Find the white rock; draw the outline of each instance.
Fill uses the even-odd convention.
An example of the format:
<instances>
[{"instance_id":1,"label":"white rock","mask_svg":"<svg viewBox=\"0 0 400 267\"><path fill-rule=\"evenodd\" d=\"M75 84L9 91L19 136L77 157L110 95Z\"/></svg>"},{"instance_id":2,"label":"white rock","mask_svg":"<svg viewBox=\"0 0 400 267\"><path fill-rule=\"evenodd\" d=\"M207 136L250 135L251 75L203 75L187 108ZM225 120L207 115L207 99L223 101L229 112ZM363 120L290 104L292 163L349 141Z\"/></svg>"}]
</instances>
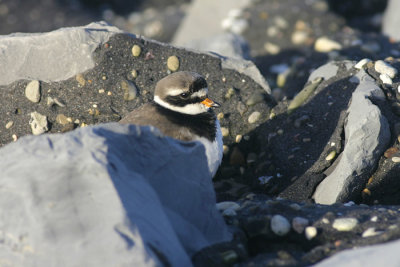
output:
<instances>
[{"instance_id":1,"label":"white rock","mask_svg":"<svg viewBox=\"0 0 400 267\"><path fill-rule=\"evenodd\" d=\"M400 157L393 157L391 158L392 162L399 163L400 161Z\"/></svg>"},{"instance_id":2,"label":"white rock","mask_svg":"<svg viewBox=\"0 0 400 267\"><path fill-rule=\"evenodd\" d=\"M338 218L340 219L335 219L332 226L335 229L339 231L350 231L358 224L358 220L354 218Z\"/></svg>"},{"instance_id":3,"label":"white rock","mask_svg":"<svg viewBox=\"0 0 400 267\"><path fill-rule=\"evenodd\" d=\"M321 37L317 39L314 46L314 49L318 52L326 53L335 50L340 50L342 49L342 45L341 44L326 37Z\"/></svg>"},{"instance_id":4,"label":"white rock","mask_svg":"<svg viewBox=\"0 0 400 267\"><path fill-rule=\"evenodd\" d=\"M398 93L400 93L400 84L397 89Z\"/></svg>"},{"instance_id":5,"label":"white rock","mask_svg":"<svg viewBox=\"0 0 400 267\"><path fill-rule=\"evenodd\" d=\"M12 121L8 121L10 122L7 122L5 126L7 130L8 129L11 128L13 126L14 122Z\"/></svg>"},{"instance_id":6,"label":"white rock","mask_svg":"<svg viewBox=\"0 0 400 267\"><path fill-rule=\"evenodd\" d=\"M379 77L381 81L385 84L387 84L392 85L393 83L391 78L385 73L382 74L381 73Z\"/></svg>"},{"instance_id":7,"label":"white rock","mask_svg":"<svg viewBox=\"0 0 400 267\"><path fill-rule=\"evenodd\" d=\"M317 230L316 227L312 226L309 226L305 228L305 235L308 240L310 240L314 238L317 234Z\"/></svg>"},{"instance_id":8,"label":"white rock","mask_svg":"<svg viewBox=\"0 0 400 267\"><path fill-rule=\"evenodd\" d=\"M292 34L291 39L291 40L293 44L298 45L305 44L307 42L309 35L307 32L303 31L296 31Z\"/></svg>"},{"instance_id":9,"label":"white rock","mask_svg":"<svg viewBox=\"0 0 400 267\"><path fill-rule=\"evenodd\" d=\"M369 60L371 59L365 58L361 60L354 66L356 69L362 69L364 65L365 65L372 60Z\"/></svg>"},{"instance_id":10,"label":"white rock","mask_svg":"<svg viewBox=\"0 0 400 267\"><path fill-rule=\"evenodd\" d=\"M258 179L261 185L264 185L268 183L273 177L274 176L260 176L262 177L258 177Z\"/></svg>"},{"instance_id":11,"label":"white rock","mask_svg":"<svg viewBox=\"0 0 400 267\"><path fill-rule=\"evenodd\" d=\"M257 111L253 112L248 118L248 122L252 124L252 123L256 123L259 119L261 115L261 113Z\"/></svg>"},{"instance_id":12,"label":"white rock","mask_svg":"<svg viewBox=\"0 0 400 267\"><path fill-rule=\"evenodd\" d=\"M237 210L240 208L240 205L235 202L231 201L223 201L225 202L220 202L216 204L216 208L221 211L223 211L227 209L231 209L236 211Z\"/></svg>"},{"instance_id":13,"label":"white rock","mask_svg":"<svg viewBox=\"0 0 400 267\"><path fill-rule=\"evenodd\" d=\"M308 227L309 221L309 220L305 218L301 217L294 217L292 221L292 227L297 233L301 234L304 230L307 225Z\"/></svg>"},{"instance_id":14,"label":"white rock","mask_svg":"<svg viewBox=\"0 0 400 267\"><path fill-rule=\"evenodd\" d=\"M47 117L43 115L42 115L35 111L30 114L31 116L29 123L31 127L33 135L39 135L47 131L48 131L48 124Z\"/></svg>"},{"instance_id":15,"label":"white rock","mask_svg":"<svg viewBox=\"0 0 400 267\"><path fill-rule=\"evenodd\" d=\"M30 82L29 82L26 87L25 90L25 95L31 102L38 103L40 100L41 95L40 92L40 84L38 80L34 80Z\"/></svg>"},{"instance_id":16,"label":"white rock","mask_svg":"<svg viewBox=\"0 0 400 267\"><path fill-rule=\"evenodd\" d=\"M271 220L271 230L277 235L282 236L286 235L289 232L291 227L289 221L284 217L280 215L274 215Z\"/></svg>"},{"instance_id":17,"label":"white rock","mask_svg":"<svg viewBox=\"0 0 400 267\"><path fill-rule=\"evenodd\" d=\"M371 227L369 228L362 233L362 237L364 238L374 236L379 235L383 233L382 231L375 231L377 230L373 227Z\"/></svg>"},{"instance_id":18,"label":"white rock","mask_svg":"<svg viewBox=\"0 0 400 267\"><path fill-rule=\"evenodd\" d=\"M391 78L393 79L396 75L398 73L397 69L393 67L389 64L382 60L379 60L375 62L375 70L380 73L382 74L386 74Z\"/></svg>"}]
</instances>

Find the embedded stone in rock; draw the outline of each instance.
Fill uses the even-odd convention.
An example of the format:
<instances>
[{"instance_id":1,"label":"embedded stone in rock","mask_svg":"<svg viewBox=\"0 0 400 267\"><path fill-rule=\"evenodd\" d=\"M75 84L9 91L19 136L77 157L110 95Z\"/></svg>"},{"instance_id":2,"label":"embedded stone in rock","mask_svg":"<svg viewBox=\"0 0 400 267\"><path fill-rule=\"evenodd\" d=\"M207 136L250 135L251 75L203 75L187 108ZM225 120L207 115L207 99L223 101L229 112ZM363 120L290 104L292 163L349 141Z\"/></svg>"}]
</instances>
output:
<instances>
[{"instance_id":1,"label":"embedded stone in rock","mask_svg":"<svg viewBox=\"0 0 400 267\"><path fill-rule=\"evenodd\" d=\"M347 111L348 115L345 127L345 136L346 138L344 150L341 154L340 159L333 171L318 185L314 193L313 197L317 203L324 204L332 204L336 202L347 202L359 196L371 172L378 162L380 156L384 151L390 139L390 128L387 120L382 114L378 106L374 105L370 99L378 99L385 102L385 95L375 81L364 70L360 70L356 76L360 81L352 96L351 103Z\"/></svg>"},{"instance_id":2,"label":"embedded stone in rock","mask_svg":"<svg viewBox=\"0 0 400 267\"><path fill-rule=\"evenodd\" d=\"M180 65L180 64L179 60L177 56L170 56L167 61L167 66L169 70L174 72L178 70Z\"/></svg>"},{"instance_id":3,"label":"embedded stone in rock","mask_svg":"<svg viewBox=\"0 0 400 267\"><path fill-rule=\"evenodd\" d=\"M40 90L40 83L38 80L34 80L30 82L29 82L26 87L25 90L25 95L31 102L38 103L40 100L41 95Z\"/></svg>"},{"instance_id":4,"label":"embedded stone in rock","mask_svg":"<svg viewBox=\"0 0 400 267\"><path fill-rule=\"evenodd\" d=\"M141 48L140 46L135 44L134 46L133 44L132 50L132 54L134 57L138 57L141 53Z\"/></svg>"},{"instance_id":5,"label":"embedded stone in rock","mask_svg":"<svg viewBox=\"0 0 400 267\"><path fill-rule=\"evenodd\" d=\"M124 94L123 96L124 100L129 101L134 100L136 97L138 93L138 89L137 88L134 84L135 83L126 80L122 80L124 81L121 81L121 87L123 90Z\"/></svg>"},{"instance_id":6,"label":"embedded stone in rock","mask_svg":"<svg viewBox=\"0 0 400 267\"><path fill-rule=\"evenodd\" d=\"M250 115L248 118L248 122L252 124L257 122L259 119L261 115L261 113L257 111L256 111L251 114Z\"/></svg>"},{"instance_id":7,"label":"embedded stone in rock","mask_svg":"<svg viewBox=\"0 0 400 267\"><path fill-rule=\"evenodd\" d=\"M316 228L316 227L313 226L309 226L305 228L305 235L308 240L310 240L314 238L317 234L318 232Z\"/></svg>"},{"instance_id":8,"label":"embedded stone in rock","mask_svg":"<svg viewBox=\"0 0 400 267\"><path fill-rule=\"evenodd\" d=\"M39 135L48 131L48 124L47 117L43 115L42 115L35 111L31 113L31 118L29 122L33 134L35 135Z\"/></svg>"},{"instance_id":9,"label":"embedded stone in rock","mask_svg":"<svg viewBox=\"0 0 400 267\"><path fill-rule=\"evenodd\" d=\"M382 60L379 60L375 62L375 70L381 74L385 74L389 76L389 77L393 79L396 75L398 71L397 70L397 69L393 67L389 64Z\"/></svg>"},{"instance_id":10,"label":"embedded stone in rock","mask_svg":"<svg viewBox=\"0 0 400 267\"><path fill-rule=\"evenodd\" d=\"M287 234L290 231L291 227L290 223L289 222L286 218L281 215L274 215L271 220L271 229L276 235L283 236Z\"/></svg>"},{"instance_id":11,"label":"embedded stone in rock","mask_svg":"<svg viewBox=\"0 0 400 267\"><path fill-rule=\"evenodd\" d=\"M335 219L332 225L333 228L339 231L350 231L358 224L358 220L354 218L338 218L340 219Z\"/></svg>"},{"instance_id":12,"label":"embedded stone in rock","mask_svg":"<svg viewBox=\"0 0 400 267\"><path fill-rule=\"evenodd\" d=\"M371 62L371 60L367 58L365 58L361 60L354 66L356 69L361 69L369 62Z\"/></svg>"},{"instance_id":13,"label":"embedded stone in rock","mask_svg":"<svg viewBox=\"0 0 400 267\"><path fill-rule=\"evenodd\" d=\"M298 233L301 234L308 225L309 224L309 220L305 218L301 217L294 217L292 221L292 225L293 229Z\"/></svg>"}]
</instances>

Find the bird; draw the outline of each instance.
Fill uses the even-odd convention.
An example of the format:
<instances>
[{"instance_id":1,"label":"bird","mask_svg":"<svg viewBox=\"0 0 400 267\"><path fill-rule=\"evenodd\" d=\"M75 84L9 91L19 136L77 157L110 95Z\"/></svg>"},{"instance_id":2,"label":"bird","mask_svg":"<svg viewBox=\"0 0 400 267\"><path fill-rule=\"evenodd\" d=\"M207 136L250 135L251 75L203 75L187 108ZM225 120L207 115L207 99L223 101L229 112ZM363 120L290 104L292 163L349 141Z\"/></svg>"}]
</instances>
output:
<instances>
[{"instance_id":1,"label":"bird","mask_svg":"<svg viewBox=\"0 0 400 267\"><path fill-rule=\"evenodd\" d=\"M212 178L214 177L221 163L223 154L223 143L221 130L219 122L212 109L221 105L208 97L208 86L204 77L196 72L184 71L180 71L167 75L156 83L153 100L132 111L118 122L123 124L148 125L156 127L164 135L183 141L198 141L204 145L210 173Z\"/></svg>"}]
</instances>

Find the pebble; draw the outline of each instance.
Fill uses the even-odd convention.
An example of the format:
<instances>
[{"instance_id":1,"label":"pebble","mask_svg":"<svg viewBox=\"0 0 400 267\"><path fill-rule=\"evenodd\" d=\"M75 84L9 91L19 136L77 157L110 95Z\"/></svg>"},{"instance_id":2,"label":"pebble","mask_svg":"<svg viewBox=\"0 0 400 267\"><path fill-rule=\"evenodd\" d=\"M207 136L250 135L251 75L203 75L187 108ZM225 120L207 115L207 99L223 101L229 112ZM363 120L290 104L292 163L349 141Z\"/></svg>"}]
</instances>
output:
<instances>
[{"instance_id":1,"label":"pebble","mask_svg":"<svg viewBox=\"0 0 400 267\"><path fill-rule=\"evenodd\" d=\"M245 104L239 101L237 105L237 110L242 117L243 115L247 110L247 108Z\"/></svg>"},{"instance_id":2,"label":"pebble","mask_svg":"<svg viewBox=\"0 0 400 267\"><path fill-rule=\"evenodd\" d=\"M40 100L41 95L40 90L40 84L38 80L34 80L30 82L29 82L26 87L25 90L25 95L29 101L30 100L31 102L38 103Z\"/></svg>"},{"instance_id":3,"label":"pebble","mask_svg":"<svg viewBox=\"0 0 400 267\"><path fill-rule=\"evenodd\" d=\"M391 158L392 162L397 163L399 163L400 161L400 157L393 157Z\"/></svg>"},{"instance_id":4,"label":"pebble","mask_svg":"<svg viewBox=\"0 0 400 267\"><path fill-rule=\"evenodd\" d=\"M261 115L261 113L257 111L253 112L248 118L248 122L251 124L256 123L259 119Z\"/></svg>"},{"instance_id":5,"label":"pebble","mask_svg":"<svg viewBox=\"0 0 400 267\"><path fill-rule=\"evenodd\" d=\"M229 129L225 127L221 127L221 132L223 137L225 137L229 136Z\"/></svg>"},{"instance_id":6,"label":"pebble","mask_svg":"<svg viewBox=\"0 0 400 267\"><path fill-rule=\"evenodd\" d=\"M225 98L228 99L229 99L233 96L235 92L233 88L229 88L227 91L226 95L225 93Z\"/></svg>"},{"instance_id":7,"label":"pebble","mask_svg":"<svg viewBox=\"0 0 400 267\"><path fill-rule=\"evenodd\" d=\"M18 139L17 135L15 134L14 135L13 133L12 138L15 143Z\"/></svg>"},{"instance_id":8,"label":"pebble","mask_svg":"<svg viewBox=\"0 0 400 267\"><path fill-rule=\"evenodd\" d=\"M309 38L309 36L308 32L300 30L298 30L294 32L291 37L291 40L293 44L298 45L306 44Z\"/></svg>"},{"instance_id":9,"label":"pebble","mask_svg":"<svg viewBox=\"0 0 400 267\"><path fill-rule=\"evenodd\" d=\"M10 121L6 123L5 128L8 129L12 127L14 123L13 121Z\"/></svg>"},{"instance_id":10,"label":"pebble","mask_svg":"<svg viewBox=\"0 0 400 267\"><path fill-rule=\"evenodd\" d=\"M180 66L180 64L179 60L177 56L170 56L167 60L167 66L170 71L174 72L178 70Z\"/></svg>"},{"instance_id":11,"label":"pebble","mask_svg":"<svg viewBox=\"0 0 400 267\"><path fill-rule=\"evenodd\" d=\"M290 103L288 107L288 111L287 111L289 114L299 107L308 99L318 86L323 80L323 78L321 77L317 77L308 85L303 88L294 98Z\"/></svg>"},{"instance_id":12,"label":"pebble","mask_svg":"<svg viewBox=\"0 0 400 267\"><path fill-rule=\"evenodd\" d=\"M135 46L134 44L132 48L131 52L132 50L132 54L135 58L136 57L140 56L141 53L141 49L142 50L140 46L135 44Z\"/></svg>"},{"instance_id":13,"label":"pebble","mask_svg":"<svg viewBox=\"0 0 400 267\"><path fill-rule=\"evenodd\" d=\"M358 224L358 220L354 218L338 218L340 219L335 219L332 225L333 228L339 231L350 231Z\"/></svg>"},{"instance_id":14,"label":"pebble","mask_svg":"<svg viewBox=\"0 0 400 267\"><path fill-rule=\"evenodd\" d=\"M258 179L261 185L264 185L268 183L273 177L274 176L260 176L262 177L258 177Z\"/></svg>"},{"instance_id":15,"label":"pebble","mask_svg":"<svg viewBox=\"0 0 400 267\"><path fill-rule=\"evenodd\" d=\"M365 65L369 62L371 62L371 60L367 58L365 58L361 60L354 66L356 69L362 69L364 65Z\"/></svg>"},{"instance_id":16,"label":"pebble","mask_svg":"<svg viewBox=\"0 0 400 267\"><path fill-rule=\"evenodd\" d=\"M65 125L72 122L72 120L73 119L69 118L63 114L58 114L56 117L56 121L58 124Z\"/></svg>"},{"instance_id":17,"label":"pebble","mask_svg":"<svg viewBox=\"0 0 400 267\"><path fill-rule=\"evenodd\" d=\"M252 106L263 101L264 99L264 95L261 93L257 93L253 94L246 102L247 107L248 106Z\"/></svg>"},{"instance_id":18,"label":"pebble","mask_svg":"<svg viewBox=\"0 0 400 267\"><path fill-rule=\"evenodd\" d=\"M384 84L387 84L392 85L393 84L392 80L387 74L383 73L382 75L381 73L379 77L380 79Z\"/></svg>"},{"instance_id":19,"label":"pebble","mask_svg":"<svg viewBox=\"0 0 400 267\"><path fill-rule=\"evenodd\" d=\"M378 235L384 233L381 231L375 231L377 230L373 227L371 227L369 228L362 233L362 237L364 238Z\"/></svg>"},{"instance_id":20,"label":"pebble","mask_svg":"<svg viewBox=\"0 0 400 267\"><path fill-rule=\"evenodd\" d=\"M233 265L237 262L238 262L239 257L237 253L233 250L227 250L229 251L225 251L219 254L222 258L224 263L224 265L228 266L232 266Z\"/></svg>"},{"instance_id":21,"label":"pebble","mask_svg":"<svg viewBox=\"0 0 400 267\"><path fill-rule=\"evenodd\" d=\"M271 220L271 229L276 235L280 236L284 236L290 231L291 227L291 226L288 220L284 217L280 215L274 215Z\"/></svg>"},{"instance_id":22,"label":"pebble","mask_svg":"<svg viewBox=\"0 0 400 267\"><path fill-rule=\"evenodd\" d=\"M80 73L81 74L77 74L75 77L76 80L81 87L85 86L86 82L86 81L83 75Z\"/></svg>"},{"instance_id":23,"label":"pebble","mask_svg":"<svg viewBox=\"0 0 400 267\"><path fill-rule=\"evenodd\" d=\"M138 93L138 90L134 83L126 80L122 80L124 81L121 81L121 87L124 93L123 97L125 101L130 101L135 99Z\"/></svg>"},{"instance_id":24,"label":"pebble","mask_svg":"<svg viewBox=\"0 0 400 267\"><path fill-rule=\"evenodd\" d=\"M276 54L280 53L281 50L279 46L275 44L268 42L267 41L264 45L264 48L267 53L272 55L276 55Z\"/></svg>"},{"instance_id":25,"label":"pebble","mask_svg":"<svg viewBox=\"0 0 400 267\"><path fill-rule=\"evenodd\" d=\"M321 37L317 39L315 43L314 48L317 52L326 53L335 50L340 50L342 49L342 45L341 44L326 37Z\"/></svg>"},{"instance_id":26,"label":"pebble","mask_svg":"<svg viewBox=\"0 0 400 267\"><path fill-rule=\"evenodd\" d=\"M391 65L387 63L382 60L379 60L375 62L375 70L379 73L388 75L389 77L393 79L396 76L397 72L398 72L396 68L392 67Z\"/></svg>"},{"instance_id":27,"label":"pebble","mask_svg":"<svg viewBox=\"0 0 400 267\"><path fill-rule=\"evenodd\" d=\"M35 135L39 135L47 131L48 131L48 124L47 117L38 113L39 112L33 112L30 114L31 118L29 122L33 134Z\"/></svg>"},{"instance_id":28,"label":"pebble","mask_svg":"<svg viewBox=\"0 0 400 267\"><path fill-rule=\"evenodd\" d=\"M138 75L138 73L136 69L134 69L131 71L131 75L133 79L136 79Z\"/></svg>"},{"instance_id":29,"label":"pebble","mask_svg":"<svg viewBox=\"0 0 400 267\"><path fill-rule=\"evenodd\" d=\"M240 143L240 141L241 141L243 136L241 135L236 135L235 140L236 143Z\"/></svg>"},{"instance_id":30,"label":"pebble","mask_svg":"<svg viewBox=\"0 0 400 267\"><path fill-rule=\"evenodd\" d=\"M292 221L292 227L294 230L295 231L300 234L303 233L304 229L308 226L309 222L309 220L305 218L301 217L294 217Z\"/></svg>"},{"instance_id":31,"label":"pebble","mask_svg":"<svg viewBox=\"0 0 400 267\"><path fill-rule=\"evenodd\" d=\"M292 207L292 209L297 211L301 210L301 206L300 205L296 203L293 203L289 205L291 209Z\"/></svg>"},{"instance_id":32,"label":"pebble","mask_svg":"<svg viewBox=\"0 0 400 267\"><path fill-rule=\"evenodd\" d=\"M330 161L334 159L336 156L336 151L334 150L330 152L325 159L326 161Z\"/></svg>"},{"instance_id":33,"label":"pebble","mask_svg":"<svg viewBox=\"0 0 400 267\"><path fill-rule=\"evenodd\" d=\"M224 113L221 112L217 114L217 118L218 120L222 120L224 117Z\"/></svg>"},{"instance_id":34,"label":"pebble","mask_svg":"<svg viewBox=\"0 0 400 267\"><path fill-rule=\"evenodd\" d=\"M225 145L223 145L223 154L226 154L224 155L228 154L229 150L229 146Z\"/></svg>"},{"instance_id":35,"label":"pebble","mask_svg":"<svg viewBox=\"0 0 400 267\"><path fill-rule=\"evenodd\" d=\"M216 204L216 208L221 211L228 209L232 209L236 211L237 210L240 208L240 205L235 202L231 201L222 201L224 202L220 202Z\"/></svg>"},{"instance_id":36,"label":"pebble","mask_svg":"<svg viewBox=\"0 0 400 267\"><path fill-rule=\"evenodd\" d=\"M305 235L308 240L310 240L314 238L317 234L317 230L316 227L312 226L309 226L305 228Z\"/></svg>"}]
</instances>

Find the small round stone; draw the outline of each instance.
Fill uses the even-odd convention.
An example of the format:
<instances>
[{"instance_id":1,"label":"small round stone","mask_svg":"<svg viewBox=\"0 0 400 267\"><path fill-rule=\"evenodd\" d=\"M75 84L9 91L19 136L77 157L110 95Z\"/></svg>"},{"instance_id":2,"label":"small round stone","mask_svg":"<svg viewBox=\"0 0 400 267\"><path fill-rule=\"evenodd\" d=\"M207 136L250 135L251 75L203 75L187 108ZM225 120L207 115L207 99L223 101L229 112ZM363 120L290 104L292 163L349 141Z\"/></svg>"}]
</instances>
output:
<instances>
[{"instance_id":1,"label":"small round stone","mask_svg":"<svg viewBox=\"0 0 400 267\"><path fill-rule=\"evenodd\" d=\"M222 120L224 117L224 113L221 112L217 114L217 118L218 120Z\"/></svg>"},{"instance_id":2,"label":"small round stone","mask_svg":"<svg viewBox=\"0 0 400 267\"><path fill-rule=\"evenodd\" d=\"M333 228L339 231L350 231L358 224L358 220L355 218L337 218L339 219L335 219L332 225Z\"/></svg>"},{"instance_id":3,"label":"small round stone","mask_svg":"<svg viewBox=\"0 0 400 267\"><path fill-rule=\"evenodd\" d=\"M312 226L309 226L305 228L305 235L308 240L310 240L314 238L317 234L317 230L316 227Z\"/></svg>"},{"instance_id":4,"label":"small round stone","mask_svg":"<svg viewBox=\"0 0 400 267\"><path fill-rule=\"evenodd\" d=\"M38 103L40 100L41 95L40 90L40 84L38 80L34 80L30 82L29 82L26 87L25 90L25 95L31 102Z\"/></svg>"},{"instance_id":5,"label":"small round stone","mask_svg":"<svg viewBox=\"0 0 400 267\"><path fill-rule=\"evenodd\" d=\"M225 127L221 127L221 132L223 137L225 137L229 136L229 129Z\"/></svg>"},{"instance_id":6,"label":"small round stone","mask_svg":"<svg viewBox=\"0 0 400 267\"><path fill-rule=\"evenodd\" d=\"M180 64L179 60L177 56L170 56L167 61L167 66L170 71L174 72L178 70L180 66Z\"/></svg>"},{"instance_id":7,"label":"small round stone","mask_svg":"<svg viewBox=\"0 0 400 267\"><path fill-rule=\"evenodd\" d=\"M391 160L396 163L399 163L400 161L400 157L392 157Z\"/></svg>"},{"instance_id":8,"label":"small round stone","mask_svg":"<svg viewBox=\"0 0 400 267\"><path fill-rule=\"evenodd\" d=\"M335 50L340 50L342 49L342 45L341 44L326 37L321 37L317 39L315 43L314 48L317 52L326 53Z\"/></svg>"},{"instance_id":9,"label":"small round stone","mask_svg":"<svg viewBox=\"0 0 400 267\"><path fill-rule=\"evenodd\" d=\"M377 60L375 63L375 70L379 73L388 75L392 80L396 75L397 73L398 72L396 68L393 67L389 64L382 60Z\"/></svg>"},{"instance_id":10,"label":"small round stone","mask_svg":"<svg viewBox=\"0 0 400 267\"><path fill-rule=\"evenodd\" d=\"M132 50L132 54L135 58L136 57L140 56L141 52L141 50L142 50L140 46L135 44L134 46L133 44Z\"/></svg>"},{"instance_id":11,"label":"small round stone","mask_svg":"<svg viewBox=\"0 0 400 267\"><path fill-rule=\"evenodd\" d=\"M364 65L365 66L368 62L372 61L370 59L366 58L365 58L361 60L354 66L356 69L362 69Z\"/></svg>"},{"instance_id":12,"label":"small round stone","mask_svg":"<svg viewBox=\"0 0 400 267\"><path fill-rule=\"evenodd\" d=\"M241 135L236 135L235 140L236 143L240 143L240 141L241 141L243 136Z\"/></svg>"},{"instance_id":13,"label":"small round stone","mask_svg":"<svg viewBox=\"0 0 400 267\"><path fill-rule=\"evenodd\" d=\"M56 117L56 121L58 124L65 125L72 122L71 118L69 118L63 114L58 114Z\"/></svg>"},{"instance_id":14,"label":"small round stone","mask_svg":"<svg viewBox=\"0 0 400 267\"><path fill-rule=\"evenodd\" d=\"M336 151L334 150L330 152L325 159L326 161L330 161L334 159L336 156Z\"/></svg>"},{"instance_id":15,"label":"small round stone","mask_svg":"<svg viewBox=\"0 0 400 267\"><path fill-rule=\"evenodd\" d=\"M248 122L251 124L256 123L259 119L261 115L261 113L257 111L253 112L248 118Z\"/></svg>"},{"instance_id":16,"label":"small round stone","mask_svg":"<svg viewBox=\"0 0 400 267\"><path fill-rule=\"evenodd\" d=\"M79 85L79 86L83 87L84 85L85 87L86 81L83 75L80 73L81 74L77 74L75 78Z\"/></svg>"},{"instance_id":17,"label":"small round stone","mask_svg":"<svg viewBox=\"0 0 400 267\"><path fill-rule=\"evenodd\" d=\"M229 146L225 145L223 145L223 154L225 154L226 155L229 151Z\"/></svg>"},{"instance_id":18,"label":"small round stone","mask_svg":"<svg viewBox=\"0 0 400 267\"><path fill-rule=\"evenodd\" d=\"M8 129L12 127L14 123L13 121L8 121L10 122L6 123L5 127L7 128L5 129Z\"/></svg>"},{"instance_id":19,"label":"small round stone","mask_svg":"<svg viewBox=\"0 0 400 267\"><path fill-rule=\"evenodd\" d=\"M131 72L131 75L133 79L137 78L138 74L137 70L133 69Z\"/></svg>"},{"instance_id":20,"label":"small round stone","mask_svg":"<svg viewBox=\"0 0 400 267\"><path fill-rule=\"evenodd\" d=\"M291 227L291 226L288 220L284 217L280 215L274 215L271 220L271 229L276 235L280 236L284 236L290 231Z\"/></svg>"}]
</instances>

